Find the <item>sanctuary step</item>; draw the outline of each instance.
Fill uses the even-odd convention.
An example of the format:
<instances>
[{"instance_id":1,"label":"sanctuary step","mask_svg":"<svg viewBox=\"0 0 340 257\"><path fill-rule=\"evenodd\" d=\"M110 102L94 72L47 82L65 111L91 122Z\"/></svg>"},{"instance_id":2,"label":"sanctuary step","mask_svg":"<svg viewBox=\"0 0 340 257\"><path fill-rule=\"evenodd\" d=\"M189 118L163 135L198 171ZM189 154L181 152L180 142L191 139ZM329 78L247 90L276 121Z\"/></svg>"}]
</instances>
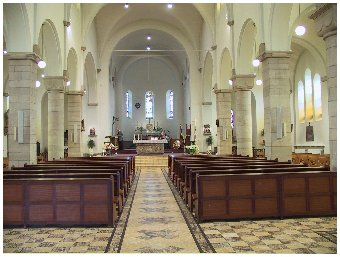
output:
<instances>
[{"instance_id":1,"label":"sanctuary step","mask_svg":"<svg viewBox=\"0 0 340 257\"><path fill-rule=\"evenodd\" d=\"M139 155L135 156L135 166L138 167L167 167L168 163L168 156L166 155Z\"/></svg>"}]
</instances>

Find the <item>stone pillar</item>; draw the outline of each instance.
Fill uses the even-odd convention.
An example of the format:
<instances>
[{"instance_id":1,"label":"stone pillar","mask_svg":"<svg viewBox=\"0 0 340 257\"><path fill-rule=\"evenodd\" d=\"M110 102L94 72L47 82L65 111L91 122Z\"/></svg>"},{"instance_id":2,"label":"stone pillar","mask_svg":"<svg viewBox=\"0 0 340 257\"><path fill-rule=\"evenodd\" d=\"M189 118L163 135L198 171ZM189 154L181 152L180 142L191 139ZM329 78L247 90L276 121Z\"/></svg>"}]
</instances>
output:
<instances>
[{"instance_id":1,"label":"stone pillar","mask_svg":"<svg viewBox=\"0 0 340 257\"><path fill-rule=\"evenodd\" d=\"M9 167L15 166L20 167L24 166L25 163L30 164L37 164L36 139L36 89L35 84L37 77L37 65L36 61L38 57L33 53L10 53L8 58L9 62L9 105L10 109L8 115L8 147Z\"/></svg>"},{"instance_id":2,"label":"stone pillar","mask_svg":"<svg viewBox=\"0 0 340 257\"><path fill-rule=\"evenodd\" d=\"M219 122L219 126L217 128L217 143L218 151L219 155L232 155L232 140L231 115L231 96L232 90L226 89L219 89L214 91L216 95L216 100L217 118Z\"/></svg>"},{"instance_id":3,"label":"stone pillar","mask_svg":"<svg viewBox=\"0 0 340 257\"><path fill-rule=\"evenodd\" d=\"M81 91L73 91L67 93L68 97L68 156L71 157L80 157L82 156L81 149L81 128L82 102L82 98L83 92Z\"/></svg>"},{"instance_id":4,"label":"stone pillar","mask_svg":"<svg viewBox=\"0 0 340 257\"><path fill-rule=\"evenodd\" d=\"M245 156L252 156L252 131L251 96L251 89L253 88L255 75L253 74L249 74L247 75L233 75L232 79L235 92L236 101L235 116L236 129L237 147L237 154Z\"/></svg>"},{"instance_id":5,"label":"stone pillar","mask_svg":"<svg viewBox=\"0 0 340 257\"><path fill-rule=\"evenodd\" d=\"M44 83L47 90L48 96L48 151L48 160L64 158L64 92L65 84L63 76L50 76L44 78Z\"/></svg>"},{"instance_id":6,"label":"stone pillar","mask_svg":"<svg viewBox=\"0 0 340 257\"><path fill-rule=\"evenodd\" d=\"M328 102L329 124L329 134L330 156L330 167L331 171L337 171L337 115L336 117L337 109L337 4L319 4L317 10L309 17L315 21L316 27L318 35L323 38L326 44L327 56L327 70Z\"/></svg>"},{"instance_id":7,"label":"stone pillar","mask_svg":"<svg viewBox=\"0 0 340 257\"><path fill-rule=\"evenodd\" d=\"M291 160L292 156L291 130L290 129L291 122L290 91L290 84L289 79L290 75L289 66L289 59L291 55L291 51L265 51L264 45L261 46L259 59L262 61L263 77L264 120L265 153L267 158L272 160L278 158L279 161L286 161Z\"/></svg>"}]
</instances>

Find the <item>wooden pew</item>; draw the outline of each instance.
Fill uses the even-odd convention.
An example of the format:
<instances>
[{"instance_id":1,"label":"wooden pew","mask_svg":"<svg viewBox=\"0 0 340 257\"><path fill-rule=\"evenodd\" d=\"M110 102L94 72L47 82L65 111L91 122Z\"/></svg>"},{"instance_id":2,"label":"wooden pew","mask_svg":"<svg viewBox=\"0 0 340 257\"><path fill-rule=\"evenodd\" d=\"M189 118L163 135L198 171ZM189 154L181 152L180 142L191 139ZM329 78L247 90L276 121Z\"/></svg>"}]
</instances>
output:
<instances>
[{"instance_id":1,"label":"wooden pew","mask_svg":"<svg viewBox=\"0 0 340 257\"><path fill-rule=\"evenodd\" d=\"M16 170L4 171L3 178L9 178L9 176L14 175L20 176L26 178L30 176L32 177L37 176L44 177L54 177L54 174L59 174L55 176L63 175L63 177L69 177L74 174L82 176L90 174L92 178L105 173L113 175L115 184L114 189L114 203L116 207L117 211L115 214L115 221L119 217L123 210L123 206L126 199L124 192L123 183L121 178L122 170L120 169L114 169L111 167L96 167L80 166L74 167L70 166L66 167L62 166L57 167L55 166L34 165L21 168L14 168Z\"/></svg>"},{"instance_id":2,"label":"wooden pew","mask_svg":"<svg viewBox=\"0 0 340 257\"><path fill-rule=\"evenodd\" d=\"M230 168L212 169L189 169L188 180L186 183L187 204L191 212L194 208L194 203L197 198L197 190L196 185L197 177L201 175L230 174L240 174L244 173L249 174L256 174L279 173L289 173L293 172L297 173L325 171L325 172L329 171L329 167L308 167L304 166L298 167L287 167L283 168L273 166L271 167L264 167L258 168L250 167Z\"/></svg>"},{"instance_id":3,"label":"wooden pew","mask_svg":"<svg viewBox=\"0 0 340 257\"><path fill-rule=\"evenodd\" d=\"M112 175L105 174L95 177L91 174L75 174L71 177L64 178L62 174L54 174L53 178L44 176L39 178L29 177L26 178L14 175L9 178L4 178L3 183L3 208L4 226L20 225L24 226L35 225L90 225L105 224L110 226L114 226L114 221L115 211L113 207L114 183L114 179Z\"/></svg>"},{"instance_id":4,"label":"wooden pew","mask_svg":"<svg viewBox=\"0 0 340 257\"><path fill-rule=\"evenodd\" d=\"M271 217L280 218L298 216L307 216L336 215L336 173L328 171L312 171L308 172L247 173L241 174L197 175L197 203L195 213L198 221L219 220Z\"/></svg>"}]
</instances>

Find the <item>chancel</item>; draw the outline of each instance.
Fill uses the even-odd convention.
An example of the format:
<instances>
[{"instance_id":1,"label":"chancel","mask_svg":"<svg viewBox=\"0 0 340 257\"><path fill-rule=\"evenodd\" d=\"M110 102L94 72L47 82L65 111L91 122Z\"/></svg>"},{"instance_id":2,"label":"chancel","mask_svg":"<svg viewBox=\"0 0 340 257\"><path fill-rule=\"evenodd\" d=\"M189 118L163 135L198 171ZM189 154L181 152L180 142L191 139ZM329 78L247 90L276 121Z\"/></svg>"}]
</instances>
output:
<instances>
[{"instance_id":1,"label":"chancel","mask_svg":"<svg viewBox=\"0 0 340 257\"><path fill-rule=\"evenodd\" d=\"M118 3L3 3L3 16L3 253L14 253L260 253L275 254L337 253L337 3L231 3Z\"/></svg>"}]
</instances>

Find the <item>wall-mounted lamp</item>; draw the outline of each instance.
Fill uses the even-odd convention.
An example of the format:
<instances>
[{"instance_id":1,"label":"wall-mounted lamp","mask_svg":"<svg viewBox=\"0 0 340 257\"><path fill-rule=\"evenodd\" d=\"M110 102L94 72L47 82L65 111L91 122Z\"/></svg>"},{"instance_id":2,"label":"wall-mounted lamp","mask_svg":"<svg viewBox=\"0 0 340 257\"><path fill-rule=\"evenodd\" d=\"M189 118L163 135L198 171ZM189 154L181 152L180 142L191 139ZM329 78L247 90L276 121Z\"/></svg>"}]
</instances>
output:
<instances>
[{"instance_id":1,"label":"wall-mounted lamp","mask_svg":"<svg viewBox=\"0 0 340 257\"><path fill-rule=\"evenodd\" d=\"M66 86L70 86L71 83L69 79L69 74L67 70L63 70L63 76L65 83L66 81Z\"/></svg>"},{"instance_id":2,"label":"wall-mounted lamp","mask_svg":"<svg viewBox=\"0 0 340 257\"><path fill-rule=\"evenodd\" d=\"M298 25L295 30L296 35L301 36L305 34L306 30L306 28L302 25ZM300 3L299 5L299 18L300 16Z\"/></svg>"},{"instance_id":3,"label":"wall-mounted lamp","mask_svg":"<svg viewBox=\"0 0 340 257\"><path fill-rule=\"evenodd\" d=\"M66 27L70 27L71 23L72 22L64 20L63 23L64 26Z\"/></svg>"},{"instance_id":4,"label":"wall-mounted lamp","mask_svg":"<svg viewBox=\"0 0 340 257\"><path fill-rule=\"evenodd\" d=\"M3 45L3 54L7 54L7 50L6 43L4 40Z\"/></svg>"}]
</instances>

